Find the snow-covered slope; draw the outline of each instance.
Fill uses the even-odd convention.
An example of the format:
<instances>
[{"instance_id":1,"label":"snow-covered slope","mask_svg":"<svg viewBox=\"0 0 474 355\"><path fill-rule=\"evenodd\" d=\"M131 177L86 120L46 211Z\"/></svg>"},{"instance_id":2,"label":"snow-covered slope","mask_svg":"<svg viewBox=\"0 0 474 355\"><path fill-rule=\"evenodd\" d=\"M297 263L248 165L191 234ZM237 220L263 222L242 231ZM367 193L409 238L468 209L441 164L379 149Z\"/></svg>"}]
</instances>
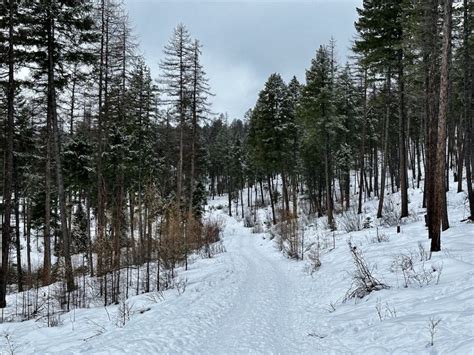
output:
<instances>
[{"instance_id":1,"label":"snow-covered slope","mask_svg":"<svg viewBox=\"0 0 474 355\"><path fill-rule=\"evenodd\" d=\"M474 351L474 225L460 222L465 215L464 194L449 193L450 228L442 237L443 251L424 261L420 246L428 251L429 243L422 218L420 191L411 191L412 214L419 214L403 224L399 235L394 227L378 229L378 233L385 236L382 242L376 242L376 227L349 233L340 231L334 234L319 228L324 224L317 220L306 231L307 252L303 261L290 260L277 250L275 241L266 233L254 234L239 221L224 215L225 209L214 209L209 213L221 215L226 222L223 238L226 251L211 259L196 259L188 271L178 270L180 277L187 280L186 290L180 296L176 290L165 291L162 299L156 295L141 295L130 298L127 303L131 318L124 325L117 321L121 305L77 310L62 316L62 325L48 328L42 322L34 321L0 324L0 353L47 354L98 353L221 354L261 353L270 354L358 353L373 354L393 353L468 354ZM363 299L343 301L351 285L354 268L348 244L348 239L362 252L374 275L391 288L371 293ZM308 255L320 241L321 268L310 274ZM409 280L407 288L399 260L413 261L413 268L404 273ZM428 345L431 341L430 323L440 323L435 327L434 346ZM373 216L373 202L366 203L366 215ZM211 202L215 206L225 203L225 198Z\"/></svg>"}]
</instances>

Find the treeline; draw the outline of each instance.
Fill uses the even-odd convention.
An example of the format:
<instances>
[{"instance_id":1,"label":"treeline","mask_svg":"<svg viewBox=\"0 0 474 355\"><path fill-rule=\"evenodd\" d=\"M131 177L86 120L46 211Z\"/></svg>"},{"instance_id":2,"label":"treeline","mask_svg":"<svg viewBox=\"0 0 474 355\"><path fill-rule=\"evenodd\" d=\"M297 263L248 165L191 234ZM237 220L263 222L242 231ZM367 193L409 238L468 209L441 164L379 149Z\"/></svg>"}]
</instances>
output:
<instances>
[{"instance_id":1,"label":"treeline","mask_svg":"<svg viewBox=\"0 0 474 355\"><path fill-rule=\"evenodd\" d=\"M319 47L306 72L305 82L300 84L294 76L287 85L279 74L270 75L253 109L247 113L248 120L223 126L221 121L213 123L212 131L216 138L211 153L217 154L211 161L211 190L221 192L220 186L225 182L229 195L229 214L232 214L231 201L243 200L237 194L244 186L248 187L248 201L254 200L254 205L263 204L268 194L273 224L298 217L299 196L303 198L303 205L310 205L306 212L327 215L329 228L336 229L334 212L356 208L359 214L363 212L363 202L368 198L378 197L377 218L383 217L387 202L384 194L400 192L399 219L410 216L408 188L424 188L424 205L427 209L426 221L433 252L441 250L440 231L449 228L446 194L450 178L457 182L457 192L467 188L470 219L474 219L474 196L472 188L473 148L472 126L473 30L473 3L465 0L454 5L452 0L408 1L376 1L366 0L358 11L359 17L355 24L357 33L352 47L353 56L347 64L337 63L335 41ZM350 199L356 194L357 200Z\"/></svg>"},{"instance_id":2,"label":"treeline","mask_svg":"<svg viewBox=\"0 0 474 355\"><path fill-rule=\"evenodd\" d=\"M134 277L143 279L143 291L150 291L150 263L158 263L158 276L161 266L172 271L177 263L186 263L189 252L210 242L203 235L202 212L206 197L205 189L206 163L200 124L209 114L209 86L200 60L201 46L182 24L177 27L165 48L158 78L153 78L141 55L123 4L114 0L45 0L25 1L7 0L0 4L1 68L0 114L2 118L2 253L0 277L0 308L6 307L7 289L22 291L27 288L45 286L65 279L67 293L76 290L78 271L98 278L104 303L118 302L126 281L127 293L133 265L139 265ZM43 265L37 270L31 262L31 254L42 253ZM83 256L81 266L73 261L76 254ZM145 275L140 275L140 265L146 264Z\"/></svg>"}]
</instances>

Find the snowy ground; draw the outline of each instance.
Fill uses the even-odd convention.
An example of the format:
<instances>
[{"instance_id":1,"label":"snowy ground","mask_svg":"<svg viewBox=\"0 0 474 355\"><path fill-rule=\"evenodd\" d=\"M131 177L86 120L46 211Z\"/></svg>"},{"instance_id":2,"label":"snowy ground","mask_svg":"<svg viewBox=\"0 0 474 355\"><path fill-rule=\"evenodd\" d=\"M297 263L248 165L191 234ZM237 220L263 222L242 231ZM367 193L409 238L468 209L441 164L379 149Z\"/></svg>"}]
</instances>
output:
<instances>
[{"instance_id":1,"label":"snowy ground","mask_svg":"<svg viewBox=\"0 0 474 355\"><path fill-rule=\"evenodd\" d=\"M306 230L308 249L320 240L322 266L312 274L308 270L308 260L298 261L289 260L277 250L275 241L270 238L268 233L254 234L239 221L225 216L226 209L211 212L225 217L224 244L227 251L211 259L197 259L187 271L179 271L180 277L189 280L185 292L179 296L176 290L165 291L163 300L153 301L149 294L131 297L126 303L131 307L131 319L123 326L117 326L118 306L75 310L62 317L63 325L49 328L39 321L0 324L0 353L35 354L55 354L91 353L106 354L130 353L191 354L284 354L349 353L381 354L386 353L473 354L474 343L474 225L459 221L465 217L465 194L449 193L451 227L442 237L443 251L424 261L419 256L419 241L427 250L429 244L422 220L420 191L410 191L412 214L419 214L419 221L408 221L401 226L403 232L397 235L395 227L379 228L379 234L387 235L388 241L374 244L375 228L349 233L339 232L334 235L336 248L332 249L332 233L317 228L321 221L314 221L315 227ZM374 274L391 288L373 293L360 300L342 301L351 285L354 268L347 243L349 239L362 251ZM411 256L414 263L413 270L426 278L426 282L413 280L406 288L402 272L393 265L402 255ZM434 346L430 346L429 321L441 320L434 336ZM366 205L366 215L372 215L374 204L369 201ZM226 203L224 198L211 202L215 206Z\"/></svg>"}]
</instances>

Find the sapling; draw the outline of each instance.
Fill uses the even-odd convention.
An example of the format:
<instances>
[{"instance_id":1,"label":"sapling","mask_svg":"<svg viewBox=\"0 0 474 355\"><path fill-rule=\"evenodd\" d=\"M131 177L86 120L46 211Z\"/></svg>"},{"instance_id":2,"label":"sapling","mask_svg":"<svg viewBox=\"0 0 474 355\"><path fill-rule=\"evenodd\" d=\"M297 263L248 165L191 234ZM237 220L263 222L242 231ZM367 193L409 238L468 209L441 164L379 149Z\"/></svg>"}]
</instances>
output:
<instances>
[{"instance_id":1,"label":"sapling","mask_svg":"<svg viewBox=\"0 0 474 355\"><path fill-rule=\"evenodd\" d=\"M441 319L439 318L430 317L427 328L428 328L430 335L430 344L428 345L433 346L434 344L434 338L436 333L438 329L438 327L441 321Z\"/></svg>"}]
</instances>

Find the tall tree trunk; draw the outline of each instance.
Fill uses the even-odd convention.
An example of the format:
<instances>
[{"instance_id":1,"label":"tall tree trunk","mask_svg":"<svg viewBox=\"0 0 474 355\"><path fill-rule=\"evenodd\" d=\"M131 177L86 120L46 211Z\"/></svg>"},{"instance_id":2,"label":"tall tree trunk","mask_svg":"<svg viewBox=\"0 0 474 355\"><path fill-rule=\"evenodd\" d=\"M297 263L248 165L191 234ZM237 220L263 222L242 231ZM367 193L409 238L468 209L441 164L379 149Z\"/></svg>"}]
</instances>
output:
<instances>
[{"instance_id":1,"label":"tall tree trunk","mask_svg":"<svg viewBox=\"0 0 474 355\"><path fill-rule=\"evenodd\" d=\"M364 69L364 79L363 77L364 82L363 86L364 86L363 118L362 129L362 139L360 151L359 163L360 169L359 192L358 214L362 214L362 209L363 187L364 165L365 157L364 159L365 153L365 142L366 136L367 114L367 69Z\"/></svg>"},{"instance_id":2,"label":"tall tree trunk","mask_svg":"<svg viewBox=\"0 0 474 355\"><path fill-rule=\"evenodd\" d=\"M184 40L181 32L181 37L179 41L179 47L180 45L179 54L179 107L179 156L178 165L177 188L177 202L179 207L181 207L183 176L183 169L184 147L184 133L186 117L186 102L185 104L186 96L185 77L186 65L184 61L184 54L185 50L184 45Z\"/></svg>"},{"instance_id":3,"label":"tall tree trunk","mask_svg":"<svg viewBox=\"0 0 474 355\"><path fill-rule=\"evenodd\" d=\"M14 185L14 201L15 223L15 235L17 258L17 269L18 287L18 291L21 292L23 291L23 275L21 255L20 225L20 210L19 193L18 182L19 184L18 173L18 169L15 157L13 163L14 175L13 173L15 182Z\"/></svg>"},{"instance_id":4,"label":"tall tree trunk","mask_svg":"<svg viewBox=\"0 0 474 355\"><path fill-rule=\"evenodd\" d=\"M28 198L24 198L24 205L23 203L24 212L23 210L24 216L23 214L24 220L24 235L26 236L27 258L27 266L29 281L29 285L27 286L31 287L31 275L32 271L31 262L31 214L30 199Z\"/></svg>"},{"instance_id":5,"label":"tall tree trunk","mask_svg":"<svg viewBox=\"0 0 474 355\"><path fill-rule=\"evenodd\" d=\"M91 211L90 198L90 194L88 191L86 198L86 207L87 229L87 233L88 249L88 253L89 269L91 277L94 276L94 266L92 241L91 230Z\"/></svg>"},{"instance_id":6,"label":"tall tree trunk","mask_svg":"<svg viewBox=\"0 0 474 355\"><path fill-rule=\"evenodd\" d=\"M472 181L473 147L474 141L472 134L473 118L471 114L472 86L473 75L469 44L471 34L470 29L471 29L472 13L470 13L468 7L469 0L464 0L463 3L464 8L463 15L464 24L463 35L463 68L464 72L463 79L463 112L465 135L464 139L465 153L464 160L466 168L466 180L470 212L470 219L474 222L474 194Z\"/></svg>"},{"instance_id":7,"label":"tall tree trunk","mask_svg":"<svg viewBox=\"0 0 474 355\"><path fill-rule=\"evenodd\" d=\"M50 117L46 117L46 149L45 172L45 205L44 214L45 218L43 236L44 249L43 262L43 276L42 274L43 285L49 285L51 282L51 134L51 122Z\"/></svg>"},{"instance_id":8,"label":"tall tree trunk","mask_svg":"<svg viewBox=\"0 0 474 355\"><path fill-rule=\"evenodd\" d=\"M462 130L460 124L457 128L457 166L456 164L457 170L456 178L457 180L457 192L459 193L463 191L462 184L462 182L464 159L465 144L463 143L467 140L464 137L466 134L463 128Z\"/></svg>"},{"instance_id":9,"label":"tall tree trunk","mask_svg":"<svg viewBox=\"0 0 474 355\"><path fill-rule=\"evenodd\" d=\"M425 172L424 204L427 209L427 218L428 234L431 239L433 232L433 224L431 220L433 217L433 204L435 192L435 185L433 180L435 176L436 156L437 130L436 107L436 85L437 63L437 44L438 0L430 0L426 7L424 33L427 35L423 42L423 59L425 66L425 110L426 114L425 125L426 138L425 155Z\"/></svg>"},{"instance_id":10,"label":"tall tree trunk","mask_svg":"<svg viewBox=\"0 0 474 355\"><path fill-rule=\"evenodd\" d=\"M378 208L377 215L377 219L382 217L386 184L385 182L387 173L388 147L389 124L391 112L390 113L391 90L391 70L390 66L387 70L386 86L387 92L385 121L384 136L384 149L382 166L380 191Z\"/></svg>"},{"instance_id":11,"label":"tall tree trunk","mask_svg":"<svg viewBox=\"0 0 474 355\"><path fill-rule=\"evenodd\" d=\"M331 158L330 153L329 132L326 132L325 155L325 177L326 199L328 220L328 224L332 230L335 226L333 212L333 200L331 184L332 186L332 167L330 163Z\"/></svg>"},{"instance_id":12,"label":"tall tree trunk","mask_svg":"<svg viewBox=\"0 0 474 355\"><path fill-rule=\"evenodd\" d=\"M101 39L100 52L99 75L98 100L98 121L97 125L98 143L97 166L97 275L102 276L104 272L105 246L105 230L106 226L105 207L105 181L103 175L103 153L104 149L103 144L104 116L104 97L107 101L107 70L108 32L108 20L106 0L101 0Z\"/></svg>"},{"instance_id":13,"label":"tall tree trunk","mask_svg":"<svg viewBox=\"0 0 474 355\"><path fill-rule=\"evenodd\" d=\"M232 180L229 176L228 181L228 213L231 218L232 216Z\"/></svg>"},{"instance_id":14,"label":"tall tree trunk","mask_svg":"<svg viewBox=\"0 0 474 355\"><path fill-rule=\"evenodd\" d=\"M444 9L443 39L442 46L442 54L440 84L439 107L437 134L436 165L434 179L434 190L435 194L433 197L433 218L429 221L432 225L431 246L431 252L441 251L440 225L442 217L443 204L446 193L444 182L445 178L446 136L446 128L448 97L449 71L451 48L452 14L452 0L445 0Z\"/></svg>"},{"instance_id":15,"label":"tall tree trunk","mask_svg":"<svg viewBox=\"0 0 474 355\"><path fill-rule=\"evenodd\" d=\"M193 216L193 199L195 187L195 164L196 154L195 150L196 140L197 127L198 123L198 94L199 76L198 78L199 70L199 45L197 40L194 44L193 69L193 80L192 103L192 122L191 145L191 161L190 182L189 201L188 212L189 216Z\"/></svg>"},{"instance_id":16,"label":"tall tree trunk","mask_svg":"<svg viewBox=\"0 0 474 355\"><path fill-rule=\"evenodd\" d=\"M298 195L297 186L298 186L296 174L294 172L291 177L292 187L292 202L293 214L296 219L298 216L298 210L297 206L298 202Z\"/></svg>"},{"instance_id":17,"label":"tall tree trunk","mask_svg":"<svg viewBox=\"0 0 474 355\"><path fill-rule=\"evenodd\" d=\"M274 204L272 186L272 179L269 174L267 177L269 193L270 197L271 208L272 214L272 218L273 224L276 224L276 218Z\"/></svg>"},{"instance_id":18,"label":"tall tree trunk","mask_svg":"<svg viewBox=\"0 0 474 355\"><path fill-rule=\"evenodd\" d=\"M401 218L408 216L408 197L407 190L408 186L407 169L407 159L406 136L406 123L405 100L405 90L404 67L403 61L404 57L403 50L400 49L398 55L398 70L399 92L399 175L401 195Z\"/></svg>"},{"instance_id":19,"label":"tall tree trunk","mask_svg":"<svg viewBox=\"0 0 474 355\"><path fill-rule=\"evenodd\" d=\"M282 186L283 194L284 208L288 216L289 212L289 197L287 185L286 176L283 170L281 175L282 179Z\"/></svg>"},{"instance_id":20,"label":"tall tree trunk","mask_svg":"<svg viewBox=\"0 0 474 355\"><path fill-rule=\"evenodd\" d=\"M0 308L6 308L6 292L8 279L9 259L9 254L11 239L11 222L12 200L13 178L13 150L14 128L14 100L15 96L14 59L13 31L14 27L13 21L15 0L8 0L9 12L8 16L9 20L9 25L8 40L9 38L7 61L8 59L8 75L7 98L7 114L6 137L4 172L3 201L3 214L2 237L2 261L0 276Z\"/></svg>"},{"instance_id":21,"label":"tall tree trunk","mask_svg":"<svg viewBox=\"0 0 474 355\"><path fill-rule=\"evenodd\" d=\"M421 168L421 161L420 146L419 139L417 136L415 144L416 146L416 147L417 171L417 188L420 188L420 183L422 175Z\"/></svg>"},{"instance_id":22,"label":"tall tree trunk","mask_svg":"<svg viewBox=\"0 0 474 355\"><path fill-rule=\"evenodd\" d=\"M130 190L129 195L129 213L130 223L129 221L130 227L130 240L131 244L132 256L133 263L136 263L136 252L135 235L134 237L135 231L135 216L134 209L135 211L134 192Z\"/></svg>"},{"instance_id":23,"label":"tall tree trunk","mask_svg":"<svg viewBox=\"0 0 474 355\"><path fill-rule=\"evenodd\" d=\"M49 6L47 15L48 17L47 21L48 53L48 105L47 115L51 120L53 131L53 148L56 166L56 175L58 194L61 227L61 231L63 242L63 253L65 264L65 274L67 287L67 291L70 292L75 289L70 250L70 244L69 233L67 225L67 217L66 202L62 166L61 152L60 129L57 115L55 83L55 68L54 54L55 46L54 29L55 27L53 9Z\"/></svg>"},{"instance_id":24,"label":"tall tree trunk","mask_svg":"<svg viewBox=\"0 0 474 355\"><path fill-rule=\"evenodd\" d=\"M260 190L261 200L262 206L264 206L264 199L263 184L262 179L259 179Z\"/></svg>"},{"instance_id":25,"label":"tall tree trunk","mask_svg":"<svg viewBox=\"0 0 474 355\"><path fill-rule=\"evenodd\" d=\"M378 157L378 151L376 146L374 143L373 152L373 159L374 179L374 196L379 196L379 176Z\"/></svg>"}]
</instances>

